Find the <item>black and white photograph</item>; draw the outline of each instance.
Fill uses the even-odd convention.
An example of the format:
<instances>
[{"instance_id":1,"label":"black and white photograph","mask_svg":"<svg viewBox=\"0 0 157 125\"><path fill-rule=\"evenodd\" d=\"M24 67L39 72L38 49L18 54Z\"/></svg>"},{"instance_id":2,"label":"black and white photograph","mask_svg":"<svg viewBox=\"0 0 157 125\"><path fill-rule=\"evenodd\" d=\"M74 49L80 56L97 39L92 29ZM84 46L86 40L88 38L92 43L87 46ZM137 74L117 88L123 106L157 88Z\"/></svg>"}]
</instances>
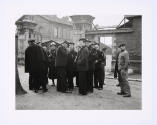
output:
<instances>
[{"instance_id":1,"label":"black and white photograph","mask_svg":"<svg viewBox=\"0 0 157 125\"><path fill-rule=\"evenodd\" d=\"M97 16L87 15L66 15L61 18L57 17L57 15L24 15L15 22L17 28L15 33L16 55L16 109L19 110L91 110L141 110L142 108L141 102L142 102L141 92L142 86L141 70L142 64L141 65L142 60L141 56L142 50L142 15L124 15L118 24L114 24L110 26L95 24L94 20L98 20ZM24 94L23 97L19 95Z\"/></svg>"},{"instance_id":2,"label":"black and white photograph","mask_svg":"<svg viewBox=\"0 0 157 125\"><path fill-rule=\"evenodd\" d=\"M0 3L0 52L0 70L1 82L0 89L0 123L6 125L53 125L63 124L74 125L151 125L156 125L156 91L157 87L156 80L156 44L155 40L156 32L156 7L155 0L144 0L140 1L134 0L26 0L1 0Z\"/></svg>"}]
</instances>

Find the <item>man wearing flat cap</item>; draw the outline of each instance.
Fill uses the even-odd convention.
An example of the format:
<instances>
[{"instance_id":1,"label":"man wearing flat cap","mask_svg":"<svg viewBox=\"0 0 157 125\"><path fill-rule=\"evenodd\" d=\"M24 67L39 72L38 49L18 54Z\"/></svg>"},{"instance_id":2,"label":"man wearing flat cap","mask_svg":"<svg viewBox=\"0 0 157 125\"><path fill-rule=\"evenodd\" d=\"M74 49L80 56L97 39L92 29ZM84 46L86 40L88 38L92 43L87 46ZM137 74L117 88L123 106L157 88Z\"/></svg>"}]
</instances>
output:
<instances>
[{"instance_id":1,"label":"man wearing flat cap","mask_svg":"<svg viewBox=\"0 0 157 125\"><path fill-rule=\"evenodd\" d=\"M116 94L121 95L123 95L123 97L131 97L130 87L128 81L128 74L129 58L129 54L125 47L125 44L122 44L120 45L121 51L120 55L119 53L118 62L118 70L120 73L120 77L119 75L120 79L121 84L120 82L120 84L121 92Z\"/></svg>"}]
</instances>

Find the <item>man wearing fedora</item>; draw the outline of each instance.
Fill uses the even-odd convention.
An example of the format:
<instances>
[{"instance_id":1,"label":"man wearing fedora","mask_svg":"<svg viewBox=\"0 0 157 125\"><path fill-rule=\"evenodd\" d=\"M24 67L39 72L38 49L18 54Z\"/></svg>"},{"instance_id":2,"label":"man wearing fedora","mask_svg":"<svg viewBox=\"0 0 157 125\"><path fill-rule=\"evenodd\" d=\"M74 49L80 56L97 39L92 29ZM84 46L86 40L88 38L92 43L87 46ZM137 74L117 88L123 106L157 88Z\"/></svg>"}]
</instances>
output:
<instances>
[{"instance_id":1,"label":"man wearing fedora","mask_svg":"<svg viewBox=\"0 0 157 125\"><path fill-rule=\"evenodd\" d=\"M28 72L30 76L29 79L29 88L30 90L34 90L37 93L40 87L41 85L44 93L45 92L47 91L45 82L43 74L43 71L45 71L45 64L43 62L47 61L43 51L40 46L39 46L35 44L35 40L29 40L28 43L29 45L25 52L25 71L27 74Z\"/></svg>"}]
</instances>

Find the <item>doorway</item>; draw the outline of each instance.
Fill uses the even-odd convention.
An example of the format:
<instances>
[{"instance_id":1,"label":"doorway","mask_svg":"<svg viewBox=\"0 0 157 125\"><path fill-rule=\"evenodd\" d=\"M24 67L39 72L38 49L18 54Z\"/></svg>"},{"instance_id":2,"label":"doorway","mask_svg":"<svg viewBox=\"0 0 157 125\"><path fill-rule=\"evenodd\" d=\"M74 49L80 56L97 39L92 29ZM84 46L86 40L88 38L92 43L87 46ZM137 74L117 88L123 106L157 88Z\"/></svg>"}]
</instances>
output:
<instances>
[{"instance_id":1,"label":"doorway","mask_svg":"<svg viewBox=\"0 0 157 125\"><path fill-rule=\"evenodd\" d=\"M108 36L106 37L100 37L100 43L101 47L99 48L107 47L106 54L106 64L105 68L106 72L111 72L112 60L112 37Z\"/></svg>"}]
</instances>

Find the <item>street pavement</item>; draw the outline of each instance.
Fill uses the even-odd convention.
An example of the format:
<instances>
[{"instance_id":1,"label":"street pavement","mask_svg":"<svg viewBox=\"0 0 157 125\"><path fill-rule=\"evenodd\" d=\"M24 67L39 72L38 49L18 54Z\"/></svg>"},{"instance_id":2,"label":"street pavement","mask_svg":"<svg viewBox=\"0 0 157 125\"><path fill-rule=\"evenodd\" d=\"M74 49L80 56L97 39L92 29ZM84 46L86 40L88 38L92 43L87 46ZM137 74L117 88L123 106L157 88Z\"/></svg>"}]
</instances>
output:
<instances>
[{"instance_id":1,"label":"street pavement","mask_svg":"<svg viewBox=\"0 0 157 125\"><path fill-rule=\"evenodd\" d=\"M23 95L16 95L16 109L19 110L138 110L142 109L142 98L141 96L142 82L136 81L129 81L129 82L131 89L132 97L130 98L125 98L120 95L115 94L120 91L120 88L115 85L119 83L118 82L117 79L105 79L105 81L106 85L104 85L104 89L100 90L94 89L94 93L83 96L78 94L78 89L79 88L75 87L73 92L71 93L61 93L56 91L56 87L51 86L52 82L53 81L49 80L48 91L47 93L42 93L42 91L39 91L39 93L35 93L32 91L28 90L28 74L24 73L24 69L23 65L18 67L19 72L20 80L23 87L27 92L27 94Z\"/></svg>"}]
</instances>

